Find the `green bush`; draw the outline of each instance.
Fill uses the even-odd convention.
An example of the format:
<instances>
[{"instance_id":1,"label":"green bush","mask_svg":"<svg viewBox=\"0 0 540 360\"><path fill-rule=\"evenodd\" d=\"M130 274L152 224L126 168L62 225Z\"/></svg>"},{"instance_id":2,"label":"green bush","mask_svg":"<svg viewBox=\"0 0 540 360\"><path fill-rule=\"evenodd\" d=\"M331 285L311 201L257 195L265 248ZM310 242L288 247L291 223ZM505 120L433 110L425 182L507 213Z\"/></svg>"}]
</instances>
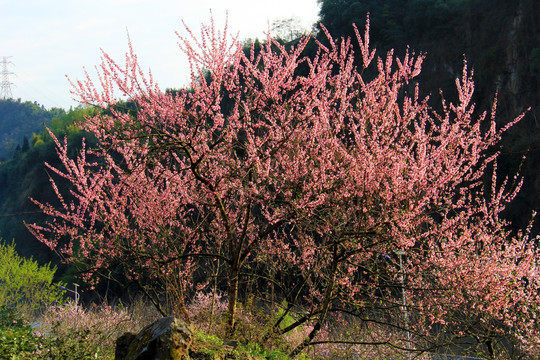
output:
<instances>
[{"instance_id":1,"label":"green bush","mask_svg":"<svg viewBox=\"0 0 540 360\"><path fill-rule=\"evenodd\" d=\"M101 345L105 338L105 334L99 329L83 329L73 330L69 333L64 332L61 325L58 322L52 333L47 336L44 340L46 348L47 359L71 359L75 360L98 359L113 359L114 347L102 348ZM101 337L98 341L97 337Z\"/></svg>"},{"instance_id":2,"label":"green bush","mask_svg":"<svg viewBox=\"0 0 540 360\"><path fill-rule=\"evenodd\" d=\"M54 303L63 303L63 290L60 289L60 283L53 283L53 279L56 268L49 265L39 266L37 262L31 259L26 259L19 256L16 252L14 242L10 245L0 243L0 306L8 306L17 309L18 313L27 316L27 320L31 320L50 305Z\"/></svg>"},{"instance_id":3,"label":"green bush","mask_svg":"<svg viewBox=\"0 0 540 360\"><path fill-rule=\"evenodd\" d=\"M277 350L269 350L265 349L259 344L250 342L249 344L243 345L239 347L238 352L240 354L244 353L249 356L246 358L251 358L273 360L289 360L290 358L289 356L281 351Z\"/></svg>"},{"instance_id":4,"label":"green bush","mask_svg":"<svg viewBox=\"0 0 540 360\"><path fill-rule=\"evenodd\" d=\"M14 308L3 305L0 308L0 359L12 360L19 359L33 359L38 358L44 347L41 336L36 335L31 327Z\"/></svg>"},{"instance_id":5,"label":"green bush","mask_svg":"<svg viewBox=\"0 0 540 360\"><path fill-rule=\"evenodd\" d=\"M71 329L67 333L60 323L56 323L52 329L48 329L44 335L41 328L36 331L14 308L6 306L0 306L0 360L21 360L25 359L32 360L67 359L79 360L94 359L113 359L114 348L102 349L98 336L105 337L104 332L99 329Z\"/></svg>"}]
</instances>

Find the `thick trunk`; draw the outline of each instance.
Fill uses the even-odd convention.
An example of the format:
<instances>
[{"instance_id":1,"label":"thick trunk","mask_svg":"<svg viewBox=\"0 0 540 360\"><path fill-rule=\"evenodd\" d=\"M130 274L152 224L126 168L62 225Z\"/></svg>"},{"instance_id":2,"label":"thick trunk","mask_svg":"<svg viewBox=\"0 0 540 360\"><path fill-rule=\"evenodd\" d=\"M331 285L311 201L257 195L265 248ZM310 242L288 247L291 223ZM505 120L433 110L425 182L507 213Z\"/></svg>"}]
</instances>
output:
<instances>
[{"instance_id":1,"label":"thick trunk","mask_svg":"<svg viewBox=\"0 0 540 360\"><path fill-rule=\"evenodd\" d=\"M229 293L228 316L228 332L231 337L234 333L236 312L236 307L238 299L238 293L239 283L238 278L239 274L239 270L236 266L232 266L230 272Z\"/></svg>"}]
</instances>

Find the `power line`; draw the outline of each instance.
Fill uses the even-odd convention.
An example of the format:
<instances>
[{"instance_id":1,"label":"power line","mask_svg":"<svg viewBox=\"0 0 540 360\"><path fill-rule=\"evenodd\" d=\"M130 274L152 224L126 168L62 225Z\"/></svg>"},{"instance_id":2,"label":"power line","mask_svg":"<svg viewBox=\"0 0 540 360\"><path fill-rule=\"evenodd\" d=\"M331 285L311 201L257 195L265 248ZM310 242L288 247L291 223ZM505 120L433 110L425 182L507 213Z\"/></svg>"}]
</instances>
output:
<instances>
[{"instance_id":1,"label":"power line","mask_svg":"<svg viewBox=\"0 0 540 360\"><path fill-rule=\"evenodd\" d=\"M34 214L43 214L43 212L41 211L25 211L21 212L13 213L0 214L0 217L12 217L25 215Z\"/></svg>"},{"instance_id":2,"label":"power line","mask_svg":"<svg viewBox=\"0 0 540 360\"><path fill-rule=\"evenodd\" d=\"M7 60L12 56L3 56L1 62L2 66L2 70L0 74L1 75L0 92L0 98L5 99L12 99L13 97L12 93L11 88L12 83L9 80L9 75L14 74L8 70L8 64L12 64L10 63L12 62Z\"/></svg>"}]
</instances>

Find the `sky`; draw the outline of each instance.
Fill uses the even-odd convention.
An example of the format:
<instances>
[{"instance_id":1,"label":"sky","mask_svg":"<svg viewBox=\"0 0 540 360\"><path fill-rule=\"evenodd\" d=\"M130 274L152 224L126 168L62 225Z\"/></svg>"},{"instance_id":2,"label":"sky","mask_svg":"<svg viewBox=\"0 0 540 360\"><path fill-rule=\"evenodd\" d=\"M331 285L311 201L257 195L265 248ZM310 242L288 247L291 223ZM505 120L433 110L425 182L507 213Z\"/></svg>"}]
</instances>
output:
<instances>
[{"instance_id":1,"label":"sky","mask_svg":"<svg viewBox=\"0 0 540 360\"><path fill-rule=\"evenodd\" d=\"M85 67L92 75L95 66L99 65L102 49L121 64L128 47L128 33L142 68L151 70L154 78L162 89L183 87L188 84L189 70L185 56L178 47L175 31L183 32L182 20L194 31L199 31L201 23L208 23L211 11L217 24L222 25L228 17L230 33L238 33L240 39L264 39L265 33L277 19L298 18L303 28L310 29L312 24L317 22L319 8L316 0L96 0L0 0L0 61L7 55L10 86L14 99L34 101L47 108L56 107L67 109L79 105L70 92L71 88L66 76L73 80L83 79Z\"/></svg>"}]
</instances>

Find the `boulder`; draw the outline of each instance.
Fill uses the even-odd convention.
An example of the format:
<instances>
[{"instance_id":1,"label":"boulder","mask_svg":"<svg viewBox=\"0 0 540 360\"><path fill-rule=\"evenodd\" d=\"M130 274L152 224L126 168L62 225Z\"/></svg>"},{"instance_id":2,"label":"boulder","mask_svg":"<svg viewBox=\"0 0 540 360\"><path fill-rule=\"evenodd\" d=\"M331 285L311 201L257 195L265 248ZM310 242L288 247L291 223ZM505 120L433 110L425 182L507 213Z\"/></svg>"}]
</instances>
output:
<instances>
[{"instance_id":1,"label":"boulder","mask_svg":"<svg viewBox=\"0 0 540 360\"><path fill-rule=\"evenodd\" d=\"M115 360L178 360L182 359L187 355L192 339L192 331L190 325L180 319L173 317L165 317L147 326L137 334L130 333L126 333L117 339L115 353Z\"/></svg>"}]
</instances>

